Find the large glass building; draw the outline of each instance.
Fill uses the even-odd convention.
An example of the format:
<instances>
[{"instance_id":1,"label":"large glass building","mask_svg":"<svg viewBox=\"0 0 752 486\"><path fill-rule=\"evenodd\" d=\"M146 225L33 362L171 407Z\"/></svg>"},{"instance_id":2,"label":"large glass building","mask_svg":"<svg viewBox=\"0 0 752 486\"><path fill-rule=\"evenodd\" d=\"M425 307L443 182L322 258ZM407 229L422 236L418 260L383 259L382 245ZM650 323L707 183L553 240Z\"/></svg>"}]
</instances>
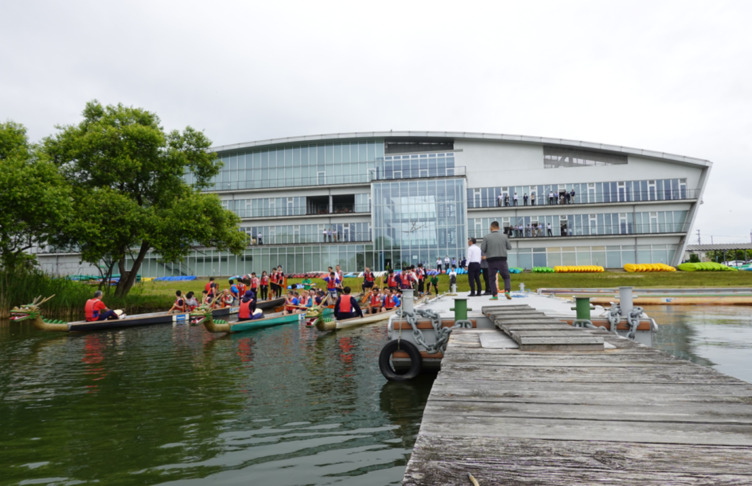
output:
<instances>
[{"instance_id":1,"label":"large glass building","mask_svg":"<svg viewBox=\"0 0 752 486\"><path fill-rule=\"evenodd\" d=\"M141 270L141 275L229 275L265 270L281 264L288 272L318 271L339 263L345 271L361 271L366 265L376 270L420 263L433 267L437 258L462 258L468 235L481 239L495 219L511 237L510 266L598 265L621 268L625 263L679 263L712 165L709 161L637 149L567 140L475 133L427 132L376 132L309 136L253 142L213 148L225 165L213 185L225 207L242 217L241 229L250 236L250 245L241 257L206 248L195 249L182 265L162 264L156 254L148 256ZM55 273L82 273L82 268L61 272L59 257Z\"/></svg>"}]
</instances>

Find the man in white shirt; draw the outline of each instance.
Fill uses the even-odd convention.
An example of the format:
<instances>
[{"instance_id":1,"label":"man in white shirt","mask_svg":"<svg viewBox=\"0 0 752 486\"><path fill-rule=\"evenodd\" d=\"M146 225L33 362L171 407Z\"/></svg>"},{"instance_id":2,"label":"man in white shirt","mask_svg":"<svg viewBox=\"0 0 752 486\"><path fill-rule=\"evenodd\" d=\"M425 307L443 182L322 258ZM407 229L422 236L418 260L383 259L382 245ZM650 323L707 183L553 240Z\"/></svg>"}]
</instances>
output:
<instances>
[{"instance_id":1,"label":"man in white shirt","mask_svg":"<svg viewBox=\"0 0 752 486\"><path fill-rule=\"evenodd\" d=\"M483 290L480 282L481 264L481 250L476 244L476 238L468 238L468 246L466 254L468 280L470 288L470 297L475 296L480 296Z\"/></svg>"}]
</instances>

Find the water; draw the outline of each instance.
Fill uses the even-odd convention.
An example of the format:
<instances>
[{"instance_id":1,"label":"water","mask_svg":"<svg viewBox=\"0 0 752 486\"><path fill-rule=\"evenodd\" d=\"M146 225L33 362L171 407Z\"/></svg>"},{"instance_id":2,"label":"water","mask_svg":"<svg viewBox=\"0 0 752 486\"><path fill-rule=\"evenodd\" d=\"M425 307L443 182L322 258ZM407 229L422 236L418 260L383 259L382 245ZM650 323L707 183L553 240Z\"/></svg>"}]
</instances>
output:
<instances>
[{"instance_id":1,"label":"water","mask_svg":"<svg viewBox=\"0 0 752 486\"><path fill-rule=\"evenodd\" d=\"M752 383L752 309L748 306L646 306L645 311L656 320L660 328L654 339L654 347L684 359L713 368L720 372Z\"/></svg>"},{"instance_id":2,"label":"water","mask_svg":"<svg viewBox=\"0 0 752 486\"><path fill-rule=\"evenodd\" d=\"M211 335L199 327L167 325L79 335L44 334L22 323L3 323L0 328L0 484L190 484L359 485L400 484L418 429L431 382L430 378L410 385L387 383L378 370L377 356L386 339L384 326L372 326L332 335L318 335L316 331L295 324L231 336Z\"/></svg>"},{"instance_id":3,"label":"water","mask_svg":"<svg viewBox=\"0 0 752 486\"><path fill-rule=\"evenodd\" d=\"M0 326L0 484L84 484L131 485L136 484L215 485L377 485L400 484L418 429L431 384L431 376L410 384L388 383L378 371L377 356L385 341L385 325L375 325L327 335L295 324L229 336L208 334L202 327L168 325L77 335L43 333L26 324L2 322ZM664 306L645 309L662 325L655 346L752 383L752 309L745 307Z\"/></svg>"}]
</instances>

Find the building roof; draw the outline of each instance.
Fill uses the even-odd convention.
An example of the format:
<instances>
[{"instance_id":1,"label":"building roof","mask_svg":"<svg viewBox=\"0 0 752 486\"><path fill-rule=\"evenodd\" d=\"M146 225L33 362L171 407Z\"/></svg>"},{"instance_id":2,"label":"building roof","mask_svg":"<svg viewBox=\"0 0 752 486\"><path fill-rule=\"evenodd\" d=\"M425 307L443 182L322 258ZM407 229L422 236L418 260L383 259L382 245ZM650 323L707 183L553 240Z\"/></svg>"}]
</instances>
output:
<instances>
[{"instance_id":1,"label":"building roof","mask_svg":"<svg viewBox=\"0 0 752 486\"><path fill-rule=\"evenodd\" d=\"M713 251L746 250L752 250L752 243L747 242L747 243L703 244L687 244L685 251Z\"/></svg>"},{"instance_id":2,"label":"building roof","mask_svg":"<svg viewBox=\"0 0 752 486\"><path fill-rule=\"evenodd\" d=\"M602 151L674 161L690 165L710 167L713 163L708 160L649 150L591 142L555 138L500 134L465 132L398 131L389 131L340 133L312 135L263 140L243 143L212 147L214 152L230 152L248 149L308 143L343 141L355 141L373 139L407 139L411 138L430 139L447 139L477 141L513 142L526 144L547 145L553 145Z\"/></svg>"}]
</instances>

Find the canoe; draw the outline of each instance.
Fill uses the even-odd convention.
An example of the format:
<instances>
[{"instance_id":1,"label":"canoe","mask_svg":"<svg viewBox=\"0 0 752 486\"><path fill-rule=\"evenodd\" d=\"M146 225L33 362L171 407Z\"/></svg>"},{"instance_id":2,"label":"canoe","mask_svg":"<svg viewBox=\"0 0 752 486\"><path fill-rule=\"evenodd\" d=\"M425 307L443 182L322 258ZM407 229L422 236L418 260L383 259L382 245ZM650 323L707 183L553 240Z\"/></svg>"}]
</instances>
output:
<instances>
[{"instance_id":1,"label":"canoe","mask_svg":"<svg viewBox=\"0 0 752 486\"><path fill-rule=\"evenodd\" d=\"M258 309L272 309L284 305L285 301L285 297L280 297L280 298L258 301L256 307Z\"/></svg>"},{"instance_id":2,"label":"canoe","mask_svg":"<svg viewBox=\"0 0 752 486\"><path fill-rule=\"evenodd\" d=\"M281 312L267 314L263 314L258 308L254 314L256 317L251 320L232 322L216 319L210 314L200 309L191 313L191 324L203 324L207 331L218 333L222 332L227 333L234 333L247 331L269 327L300 322L303 313L291 314L285 314Z\"/></svg>"},{"instance_id":3,"label":"canoe","mask_svg":"<svg viewBox=\"0 0 752 486\"><path fill-rule=\"evenodd\" d=\"M46 319L42 316L40 306L41 302L35 302L11 309L11 320L19 322L30 320L34 326L41 330L60 332L78 332L117 329L159 324L186 323L190 321L190 312L176 313L161 312L130 315L120 319L99 321L77 321L67 322L60 320ZM216 318L229 317L233 312L237 314L238 308L227 307L213 310L211 315Z\"/></svg>"},{"instance_id":4,"label":"canoe","mask_svg":"<svg viewBox=\"0 0 752 486\"><path fill-rule=\"evenodd\" d=\"M357 317L340 320L328 316L309 318L306 322L306 327L315 327L322 332L326 332L336 330L347 329L369 324L388 320L392 316L396 314L396 309L390 311L374 314L366 314L362 317Z\"/></svg>"}]
</instances>

